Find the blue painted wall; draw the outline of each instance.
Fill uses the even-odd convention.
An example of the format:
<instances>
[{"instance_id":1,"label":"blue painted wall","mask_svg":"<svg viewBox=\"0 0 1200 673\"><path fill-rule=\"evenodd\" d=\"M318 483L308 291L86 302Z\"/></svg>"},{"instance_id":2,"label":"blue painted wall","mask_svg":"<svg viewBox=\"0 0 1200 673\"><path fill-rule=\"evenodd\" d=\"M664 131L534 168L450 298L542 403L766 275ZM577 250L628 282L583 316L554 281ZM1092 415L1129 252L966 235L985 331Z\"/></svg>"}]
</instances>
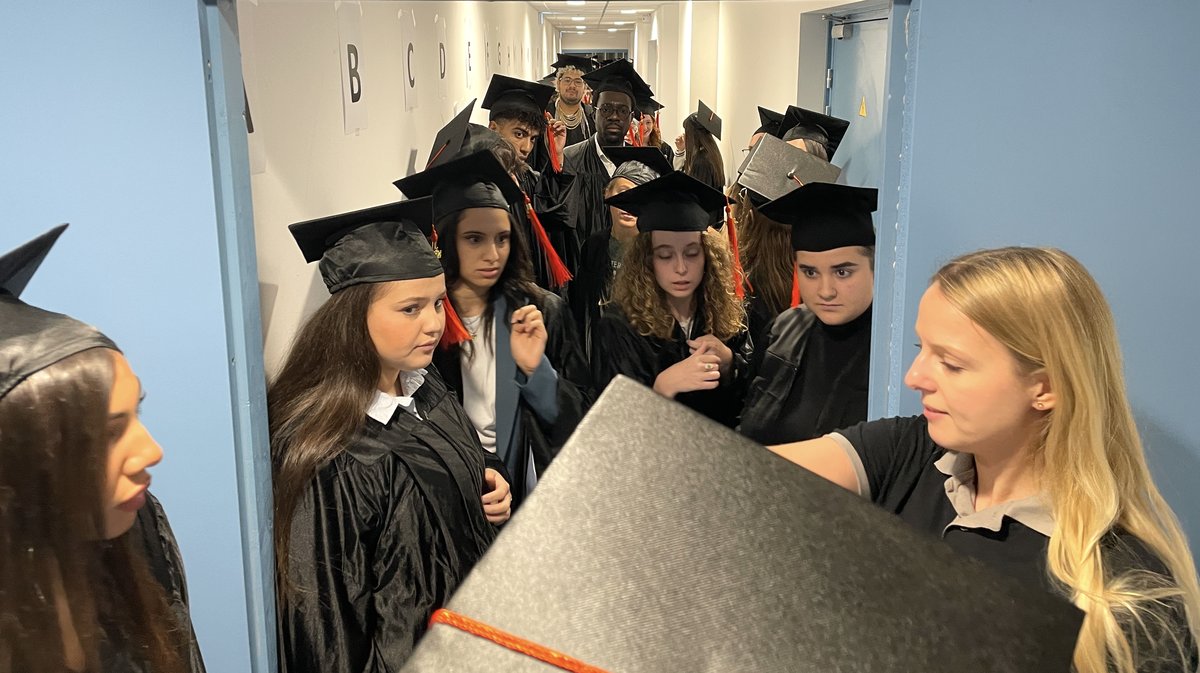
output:
<instances>
[{"instance_id":1,"label":"blue painted wall","mask_svg":"<svg viewBox=\"0 0 1200 673\"><path fill-rule=\"evenodd\" d=\"M899 381L916 352L911 345L916 306L930 275L951 256L973 249L1011 244L1060 246L1080 259L1099 280L1115 312L1125 357L1129 392L1156 477L1187 529L1194 549L1200 548L1200 430L1196 423L1200 402L1200 357L1194 344L1200 325L1200 294L1195 261L1200 242L1196 203L1200 173L1200 85L1200 44L1193 32L1200 23L1200 2L1162 0L1142 2L1134 15L1122 3L1081 0L989 2L976 0L915 0L896 4L892 30L885 173L881 201L879 298L896 298L891 310L876 312L872 413L916 413L918 398Z\"/></svg>"},{"instance_id":2,"label":"blue painted wall","mask_svg":"<svg viewBox=\"0 0 1200 673\"><path fill-rule=\"evenodd\" d=\"M61 221L72 224L27 291L28 300L100 325L126 352L148 394L144 410L147 425L165 450L164 462L154 470L154 490L166 507L186 560L194 621L209 669L215 673L250 671L232 420L230 382L199 15L197 3L144 1L121 3L78 3L55 1L7 3L0 33L0 248L6 249Z\"/></svg>"}]
</instances>

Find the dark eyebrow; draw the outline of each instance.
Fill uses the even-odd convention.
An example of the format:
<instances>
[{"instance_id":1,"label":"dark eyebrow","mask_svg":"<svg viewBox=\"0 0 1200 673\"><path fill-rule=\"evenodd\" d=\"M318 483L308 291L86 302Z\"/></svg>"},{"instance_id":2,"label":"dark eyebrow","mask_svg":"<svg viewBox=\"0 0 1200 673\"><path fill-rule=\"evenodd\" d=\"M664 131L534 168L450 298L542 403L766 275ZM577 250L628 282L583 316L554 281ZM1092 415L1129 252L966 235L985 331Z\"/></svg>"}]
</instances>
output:
<instances>
[{"instance_id":1,"label":"dark eyebrow","mask_svg":"<svg viewBox=\"0 0 1200 673\"><path fill-rule=\"evenodd\" d=\"M833 266L832 269L839 269L856 268L858 265L858 263L852 262L844 262Z\"/></svg>"}]
</instances>

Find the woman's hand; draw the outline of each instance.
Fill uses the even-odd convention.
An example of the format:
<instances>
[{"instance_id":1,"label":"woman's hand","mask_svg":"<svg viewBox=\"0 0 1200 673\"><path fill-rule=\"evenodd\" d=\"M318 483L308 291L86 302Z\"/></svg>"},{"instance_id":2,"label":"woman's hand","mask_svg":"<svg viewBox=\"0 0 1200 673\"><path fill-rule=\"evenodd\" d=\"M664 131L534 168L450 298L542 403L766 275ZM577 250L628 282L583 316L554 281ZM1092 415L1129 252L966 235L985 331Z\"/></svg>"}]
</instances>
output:
<instances>
[{"instance_id":1,"label":"woman's hand","mask_svg":"<svg viewBox=\"0 0 1200 673\"><path fill-rule=\"evenodd\" d=\"M512 316L511 343L511 354L516 364L527 377L532 375L540 363L544 354L548 337L541 311L535 305L528 305L514 311Z\"/></svg>"},{"instance_id":2,"label":"woman's hand","mask_svg":"<svg viewBox=\"0 0 1200 673\"><path fill-rule=\"evenodd\" d=\"M485 483L491 490L483 495L482 499L485 516L490 523L498 525L507 521L511 515L511 493L509 484L499 472L492 468L486 468L484 473Z\"/></svg>"},{"instance_id":3,"label":"woman's hand","mask_svg":"<svg viewBox=\"0 0 1200 673\"><path fill-rule=\"evenodd\" d=\"M720 358L716 353L710 352L711 344L701 343L689 357L662 371L655 380L653 389L667 398L673 398L680 393L714 389L719 385L721 374Z\"/></svg>"},{"instance_id":4,"label":"woman's hand","mask_svg":"<svg viewBox=\"0 0 1200 673\"><path fill-rule=\"evenodd\" d=\"M685 135L681 133L681 134L676 137L675 142L676 151L679 153L685 152Z\"/></svg>"},{"instance_id":5,"label":"woman's hand","mask_svg":"<svg viewBox=\"0 0 1200 673\"><path fill-rule=\"evenodd\" d=\"M703 346L707 345L709 352L718 356L720 365L720 371L722 376L729 375L732 366L733 354L731 349L729 348L712 334L706 334L695 339L687 341L687 343L694 353Z\"/></svg>"}]
</instances>

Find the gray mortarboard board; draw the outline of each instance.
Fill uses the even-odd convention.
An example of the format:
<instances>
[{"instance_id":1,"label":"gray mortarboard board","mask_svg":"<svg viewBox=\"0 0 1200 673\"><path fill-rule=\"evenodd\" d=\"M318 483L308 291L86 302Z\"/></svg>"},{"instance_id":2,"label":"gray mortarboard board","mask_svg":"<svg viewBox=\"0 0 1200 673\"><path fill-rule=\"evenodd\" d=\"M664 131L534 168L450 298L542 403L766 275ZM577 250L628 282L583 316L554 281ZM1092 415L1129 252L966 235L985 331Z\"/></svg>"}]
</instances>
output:
<instances>
[{"instance_id":1,"label":"gray mortarboard board","mask_svg":"<svg viewBox=\"0 0 1200 673\"><path fill-rule=\"evenodd\" d=\"M637 162L654 171L657 177L673 172L674 168L658 148L653 147L623 146L606 146L601 149L617 167L618 172L626 162ZM619 177L615 172L613 177Z\"/></svg>"},{"instance_id":2,"label":"gray mortarboard board","mask_svg":"<svg viewBox=\"0 0 1200 673\"><path fill-rule=\"evenodd\" d=\"M68 316L48 311L25 303L19 297L67 225L61 224L0 257L0 362L4 363L0 376L0 399L31 375L78 353L95 348L118 350L113 342L93 327Z\"/></svg>"},{"instance_id":3,"label":"gray mortarboard board","mask_svg":"<svg viewBox=\"0 0 1200 673\"><path fill-rule=\"evenodd\" d=\"M722 121L720 117L702 101L698 101L697 112L691 114L698 124L719 140L721 138L722 126Z\"/></svg>"},{"instance_id":4,"label":"gray mortarboard board","mask_svg":"<svg viewBox=\"0 0 1200 673\"><path fill-rule=\"evenodd\" d=\"M592 89L594 94L593 104L598 104L599 94L609 91L625 93L635 105L638 99L650 98L655 94L636 71L631 62L625 59L618 59L589 73L585 74L583 78Z\"/></svg>"},{"instance_id":5,"label":"gray mortarboard board","mask_svg":"<svg viewBox=\"0 0 1200 673\"><path fill-rule=\"evenodd\" d=\"M760 126L754 133L765 133L775 136L784 118L784 114L770 110L761 106L757 108L760 120Z\"/></svg>"},{"instance_id":6,"label":"gray mortarboard board","mask_svg":"<svg viewBox=\"0 0 1200 673\"><path fill-rule=\"evenodd\" d=\"M815 252L853 246L874 246L876 239L871 215L877 208L877 189L816 182L810 182L760 207L759 212L773 221L792 226L792 250Z\"/></svg>"},{"instance_id":7,"label":"gray mortarboard board","mask_svg":"<svg viewBox=\"0 0 1200 673\"><path fill-rule=\"evenodd\" d=\"M556 69L555 75L557 75L557 69L567 67L575 68L585 74L589 73L598 67L596 60L591 56L571 54L558 53L556 61L550 66Z\"/></svg>"},{"instance_id":8,"label":"gray mortarboard board","mask_svg":"<svg viewBox=\"0 0 1200 673\"><path fill-rule=\"evenodd\" d=\"M829 159L832 159L849 126L849 121L816 112L795 106L789 106L780 125L776 135L782 138L795 127L817 132L826 138L825 144Z\"/></svg>"},{"instance_id":9,"label":"gray mortarboard board","mask_svg":"<svg viewBox=\"0 0 1200 673\"><path fill-rule=\"evenodd\" d=\"M817 182L835 183L841 172L839 168L822 159L770 135L765 135L753 146L736 182L747 190L755 207L760 207L768 202L779 198L805 184Z\"/></svg>"},{"instance_id":10,"label":"gray mortarboard board","mask_svg":"<svg viewBox=\"0 0 1200 673\"><path fill-rule=\"evenodd\" d=\"M431 199L417 199L392 203L292 224L288 227L307 262L319 261L319 270L330 294L357 284L428 278L443 274L443 269L428 240L431 230Z\"/></svg>"},{"instance_id":11,"label":"gray mortarboard board","mask_svg":"<svg viewBox=\"0 0 1200 673\"><path fill-rule=\"evenodd\" d=\"M638 228L639 232L664 231L702 232L711 226L719 228L724 224L722 217L727 200L724 194L680 171L673 171L656 179L605 199L605 204L619 208L638 217Z\"/></svg>"},{"instance_id":12,"label":"gray mortarboard board","mask_svg":"<svg viewBox=\"0 0 1200 673\"><path fill-rule=\"evenodd\" d=\"M565 668L564 656L611 673L754 671L758 673L962 673L1068 672L1082 613L1068 603L965 557L860 497L790 463L728 429L624 377L616 377L541 478L535 490L440 613L403 669L403 673L544 673ZM519 651L527 643L545 648L553 666ZM510 634L518 650L495 643ZM445 621L491 636L479 637Z\"/></svg>"},{"instance_id":13,"label":"gray mortarboard board","mask_svg":"<svg viewBox=\"0 0 1200 673\"><path fill-rule=\"evenodd\" d=\"M495 118L508 112L521 111L536 115L540 117L547 108L551 99L555 92L554 87L497 74L492 77L488 88L480 104L481 109L490 110L490 118Z\"/></svg>"},{"instance_id":14,"label":"gray mortarboard board","mask_svg":"<svg viewBox=\"0 0 1200 673\"><path fill-rule=\"evenodd\" d=\"M519 187L490 150L484 149L468 155L457 157L395 182L395 186L410 198L431 197L432 218L435 223L448 216L466 209L477 207L507 209L512 205L523 203L523 195Z\"/></svg>"}]
</instances>

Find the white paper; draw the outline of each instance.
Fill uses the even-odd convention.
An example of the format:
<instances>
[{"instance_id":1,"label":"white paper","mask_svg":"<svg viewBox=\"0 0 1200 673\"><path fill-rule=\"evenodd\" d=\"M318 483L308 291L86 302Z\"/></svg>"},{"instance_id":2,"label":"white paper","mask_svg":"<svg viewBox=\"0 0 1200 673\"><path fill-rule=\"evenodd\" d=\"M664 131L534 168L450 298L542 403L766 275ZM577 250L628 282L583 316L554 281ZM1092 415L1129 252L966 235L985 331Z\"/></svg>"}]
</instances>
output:
<instances>
[{"instance_id":1,"label":"white paper","mask_svg":"<svg viewBox=\"0 0 1200 673\"><path fill-rule=\"evenodd\" d=\"M339 55L342 84L345 134L349 135L367 127L367 88L370 84L366 76L364 52L361 28L362 13L360 2L340 2L336 7L340 48Z\"/></svg>"},{"instance_id":2,"label":"white paper","mask_svg":"<svg viewBox=\"0 0 1200 673\"><path fill-rule=\"evenodd\" d=\"M435 16L435 23L437 27L438 51L438 70L439 74L438 83L439 99L444 100L448 97L448 74L450 66L450 46L447 37L447 23L444 16Z\"/></svg>"},{"instance_id":3,"label":"white paper","mask_svg":"<svg viewBox=\"0 0 1200 673\"><path fill-rule=\"evenodd\" d=\"M416 55L417 26L416 10L401 10L400 15L403 68L403 78L402 87L404 91L405 111L413 111L418 105L418 97L420 78L417 70Z\"/></svg>"}]
</instances>

